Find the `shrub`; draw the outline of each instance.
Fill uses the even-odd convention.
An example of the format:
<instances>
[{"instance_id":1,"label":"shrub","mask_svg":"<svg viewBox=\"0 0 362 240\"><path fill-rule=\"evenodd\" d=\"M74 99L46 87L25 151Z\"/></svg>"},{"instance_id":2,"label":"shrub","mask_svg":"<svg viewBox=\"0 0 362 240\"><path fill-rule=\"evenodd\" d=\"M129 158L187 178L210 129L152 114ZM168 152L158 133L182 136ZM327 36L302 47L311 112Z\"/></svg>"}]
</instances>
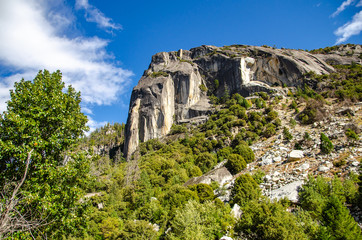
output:
<instances>
[{"instance_id":1,"label":"shrub","mask_svg":"<svg viewBox=\"0 0 362 240\"><path fill-rule=\"evenodd\" d=\"M166 77L170 76L169 75L169 74L165 72L160 71L158 72L154 72L150 75L152 78L156 78L161 76Z\"/></svg>"},{"instance_id":2,"label":"shrub","mask_svg":"<svg viewBox=\"0 0 362 240\"><path fill-rule=\"evenodd\" d=\"M212 187L209 185L204 183L200 183L200 184L190 186L189 188L193 191L195 191L197 194L201 203L205 202L206 201L210 201L214 199L215 197Z\"/></svg>"},{"instance_id":3,"label":"shrub","mask_svg":"<svg viewBox=\"0 0 362 240\"><path fill-rule=\"evenodd\" d=\"M265 127L264 131L263 132L263 136L268 138L269 137L273 136L276 132L276 130L274 124L270 123L268 123Z\"/></svg>"},{"instance_id":4,"label":"shrub","mask_svg":"<svg viewBox=\"0 0 362 240\"><path fill-rule=\"evenodd\" d=\"M322 216L322 221L324 225L328 228L328 233L332 235L334 239L362 239L361 230L356 222L350 214L348 208L345 207L338 197L332 194L329 198L323 211Z\"/></svg>"},{"instance_id":5,"label":"shrub","mask_svg":"<svg viewBox=\"0 0 362 240\"><path fill-rule=\"evenodd\" d=\"M187 127L183 125L179 125L173 124L171 127L170 133L171 135L173 134L186 133L187 131Z\"/></svg>"},{"instance_id":6,"label":"shrub","mask_svg":"<svg viewBox=\"0 0 362 240\"><path fill-rule=\"evenodd\" d=\"M355 142L353 141L357 141L359 140L359 136L350 128L348 128L345 133L347 137L349 140Z\"/></svg>"},{"instance_id":7,"label":"shrub","mask_svg":"<svg viewBox=\"0 0 362 240\"><path fill-rule=\"evenodd\" d=\"M233 175L239 172L245 168L246 167L246 163L243 157L237 154L231 154L228 156L228 160L225 166Z\"/></svg>"},{"instance_id":8,"label":"shrub","mask_svg":"<svg viewBox=\"0 0 362 240\"><path fill-rule=\"evenodd\" d=\"M323 120L326 114L326 113L323 107L323 101L321 100L318 101L313 99L309 99L306 106L304 110L300 113L299 118L303 124L309 124L314 123L314 122Z\"/></svg>"},{"instance_id":9,"label":"shrub","mask_svg":"<svg viewBox=\"0 0 362 240\"><path fill-rule=\"evenodd\" d=\"M201 169L203 173L206 173L208 171L216 164L217 160L215 154L210 153L206 152L204 153L202 153L197 157L195 162L197 166Z\"/></svg>"},{"instance_id":10,"label":"shrub","mask_svg":"<svg viewBox=\"0 0 362 240\"><path fill-rule=\"evenodd\" d=\"M208 201L202 204L193 200L189 200L183 208L178 209L175 213L175 217L170 221L171 227L171 231L167 232L166 239L195 239L199 240L216 239L220 239L227 231L233 224L234 222L230 214L230 207L222 205L217 205L216 203Z\"/></svg>"},{"instance_id":11,"label":"shrub","mask_svg":"<svg viewBox=\"0 0 362 240\"><path fill-rule=\"evenodd\" d=\"M287 141L291 141L289 140L293 139L293 137L289 131L290 130L286 127L284 127L283 132L283 138Z\"/></svg>"},{"instance_id":12,"label":"shrub","mask_svg":"<svg viewBox=\"0 0 362 240\"><path fill-rule=\"evenodd\" d=\"M140 220L128 220L125 224L120 235L116 238L114 239L123 239L127 240L138 239L144 239L144 240L148 239L152 240L153 239L157 239L157 237L158 233L154 230L152 224L146 221Z\"/></svg>"},{"instance_id":13,"label":"shrub","mask_svg":"<svg viewBox=\"0 0 362 240\"><path fill-rule=\"evenodd\" d=\"M247 205L250 201L254 200L258 200L261 196L261 191L258 184L252 177L250 174L243 174L236 179L231 194L232 198L232 202L233 204L237 204L242 207Z\"/></svg>"},{"instance_id":14,"label":"shrub","mask_svg":"<svg viewBox=\"0 0 362 240\"><path fill-rule=\"evenodd\" d=\"M290 213L279 203L272 203L268 201L258 202L256 201L248 205L243 209L243 215L236 225L235 230L236 234L240 234L241 239L250 239L271 240L308 239L297 219L294 215Z\"/></svg>"},{"instance_id":15,"label":"shrub","mask_svg":"<svg viewBox=\"0 0 362 240\"><path fill-rule=\"evenodd\" d=\"M255 160L255 156L251 148L247 145L243 143L238 145L237 145L234 150L234 153L241 155L244 159L246 163L250 163L254 161Z\"/></svg>"},{"instance_id":16,"label":"shrub","mask_svg":"<svg viewBox=\"0 0 362 240\"><path fill-rule=\"evenodd\" d=\"M322 153L329 154L334 148L333 144L332 143L327 136L323 133L321 133L320 138L321 143L320 145L320 149Z\"/></svg>"}]
</instances>

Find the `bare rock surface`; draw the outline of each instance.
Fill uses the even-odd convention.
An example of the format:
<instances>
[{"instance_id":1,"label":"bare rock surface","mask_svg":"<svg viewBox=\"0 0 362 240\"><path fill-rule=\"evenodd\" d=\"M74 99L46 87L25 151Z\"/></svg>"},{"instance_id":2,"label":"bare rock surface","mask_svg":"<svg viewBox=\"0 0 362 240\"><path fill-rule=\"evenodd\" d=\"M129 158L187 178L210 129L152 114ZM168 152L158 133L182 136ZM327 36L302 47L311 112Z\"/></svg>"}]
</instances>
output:
<instances>
[{"instance_id":1,"label":"bare rock surface","mask_svg":"<svg viewBox=\"0 0 362 240\"><path fill-rule=\"evenodd\" d=\"M228 182L232 180L233 176L232 175L225 167L221 167L210 171L207 173L199 177L194 177L188 180L184 185L185 186L192 185L196 184L203 183L209 184L214 181L214 182L218 182L221 186Z\"/></svg>"}]
</instances>

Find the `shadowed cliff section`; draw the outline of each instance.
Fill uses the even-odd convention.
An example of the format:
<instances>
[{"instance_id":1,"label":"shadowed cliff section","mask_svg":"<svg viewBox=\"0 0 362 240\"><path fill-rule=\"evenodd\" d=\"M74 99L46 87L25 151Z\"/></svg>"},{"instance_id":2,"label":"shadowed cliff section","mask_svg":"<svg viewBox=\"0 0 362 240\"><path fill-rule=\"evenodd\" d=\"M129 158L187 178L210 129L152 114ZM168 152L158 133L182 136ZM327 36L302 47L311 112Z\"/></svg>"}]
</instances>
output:
<instances>
[{"instance_id":1,"label":"shadowed cliff section","mask_svg":"<svg viewBox=\"0 0 362 240\"><path fill-rule=\"evenodd\" d=\"M252 93L261 91L272 93L284 94L282 89L274 86L303 86L303 75L311 71L317 74L327 74L335 70L320 58L303 50L275 49L268 47L259 47L240 45L233 45L224 47L203 46L187 50L180 50L176 52L161 52L153 56L150 66L144 73L137 86L133 89L126 128L126 135L124 152L128 160L140 142L164 136L169 132L173 123L199 121L206 118L212 106L209 102L207 95L212 94L218 97L223 96L226 92L230 94L237 93L247 97Z\"/></svg>"}]
</instances>

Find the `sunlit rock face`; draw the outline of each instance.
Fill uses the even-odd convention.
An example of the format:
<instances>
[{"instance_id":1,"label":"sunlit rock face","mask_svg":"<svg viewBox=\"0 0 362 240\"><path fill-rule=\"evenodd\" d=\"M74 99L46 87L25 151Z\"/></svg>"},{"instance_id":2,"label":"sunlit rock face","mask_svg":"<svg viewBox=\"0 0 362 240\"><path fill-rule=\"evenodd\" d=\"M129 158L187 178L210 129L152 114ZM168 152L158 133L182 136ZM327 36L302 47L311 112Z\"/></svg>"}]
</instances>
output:
<instances>
[{"instance_id":1,"label":"sunlit rock face","mask_svg":"<svg viewBox=\"0 0 362 240\"><path fill-rule=\"evenodd\" d=\"M277 49L240 45L226 47L203 46L187 50L180 50L176 52L161 52L153 56L150 66L144 73L137 86L133 89L126 129L126 136L124 153L128 159L137 148L139 143L147 140L164 136L169 132L173 123L191 122L205 118L212 108L207 97L207 91L219 97L223 96L227 91L229 94L238 93L246 97L255 92L265 91L271 93L279 90L272 86L299 86L303 83L302 78L303 74L312 71L318 74L325 74L334 71L332 67L316 56L301 50Z\"/></svg>"}]
</instances>

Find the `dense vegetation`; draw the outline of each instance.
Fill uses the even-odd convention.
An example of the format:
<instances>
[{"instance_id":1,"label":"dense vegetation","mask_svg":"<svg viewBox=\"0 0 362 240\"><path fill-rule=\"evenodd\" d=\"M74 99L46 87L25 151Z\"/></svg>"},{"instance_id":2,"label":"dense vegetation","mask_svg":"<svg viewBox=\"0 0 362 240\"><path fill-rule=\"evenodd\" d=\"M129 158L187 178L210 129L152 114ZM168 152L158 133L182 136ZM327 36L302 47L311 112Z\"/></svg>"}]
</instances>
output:
<instances>
[{"instance_id":1,"label":"dense vegetation","mask_svg":"<svg viewBox=\"0 0 362 240\"><path fill-rule=\"evenodd\" d=\"M225 235L240 239L362 239L361 231L348 209L362 204L361 175L353 174L344 179L338 178L308 177L299 194L299 204L292 204L284 199L272 202L262 194L259 184L263 182L263 171L255 171L250 174L242 172L248 164L256 160L250 145L282 133L284 142L294 139L288 127L282 125L275 107L280 104L281 98L261 93L247 99L236 93L231 96L227 91L222 98L218 98L209 93L215 109L207 121L199 125L173 125L169 136L162 139L153 139L141 144L132 161L126 162L121 152L124 140L124 124L108 124L86 137L82 136L87 118L80 112L80 94L70 87L65 92L60 72L51 74L45 71L39 73L33 82L22 81L16 84L6 111L0 117L0 146L2 195L0 213L0 237L11 239L183 239L218 239ZM342 101L361 101L362 66L355 64L348 66L336 66L337 73L319 76L309 73L304 76L305 86L289 91L288 108L295 110L295 119L291 119L290 126L298 124L310 124L325 118L324 106L330 96ZM213 192L223 192L224 188L216 182L184 186L190 178L201 176L214 168L218 164L223 164L236 178L231 194L231 202L223 203ZM11 200L15 203L10 214L13 219L23 219L32 224L5 229L2 224ZM327 154L334 150L327 135L321 134L320 152ZM232 217L231 210L237 203L244 213L238 218ZM358 140L358 136L351 128L345 135L353 141ZM307 132L299 146L311 140Z\"/></svg>"}]
</instances>

